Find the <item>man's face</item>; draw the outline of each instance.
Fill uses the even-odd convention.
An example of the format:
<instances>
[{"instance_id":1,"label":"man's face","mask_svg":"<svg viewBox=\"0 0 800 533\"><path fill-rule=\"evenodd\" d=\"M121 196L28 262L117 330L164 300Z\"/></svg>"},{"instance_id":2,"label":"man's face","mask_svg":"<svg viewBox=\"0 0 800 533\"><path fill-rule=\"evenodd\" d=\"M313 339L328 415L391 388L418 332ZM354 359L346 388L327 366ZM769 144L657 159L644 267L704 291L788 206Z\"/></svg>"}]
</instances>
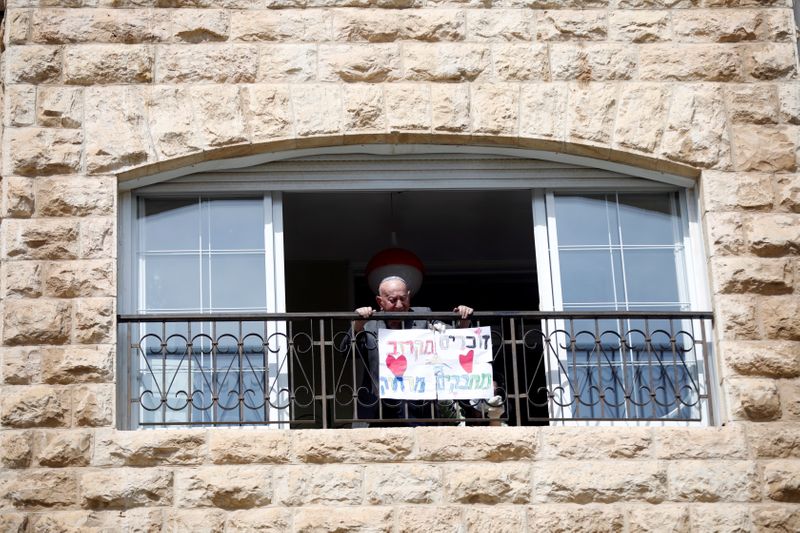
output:
<instances>
[{"instance_id":1,"label":"man's face","mask_svg":"<svg viewBox=\"0 0 800 533\"><path fill-rule=\"evenodd\" d=\"M383 311L390 312L404 312L409 310L411 302L410 299L410 292L405 284L399 280L389 280L382 283L379 288L379 293L376 299L378 305Z\"/></svg>"}]
</instances>

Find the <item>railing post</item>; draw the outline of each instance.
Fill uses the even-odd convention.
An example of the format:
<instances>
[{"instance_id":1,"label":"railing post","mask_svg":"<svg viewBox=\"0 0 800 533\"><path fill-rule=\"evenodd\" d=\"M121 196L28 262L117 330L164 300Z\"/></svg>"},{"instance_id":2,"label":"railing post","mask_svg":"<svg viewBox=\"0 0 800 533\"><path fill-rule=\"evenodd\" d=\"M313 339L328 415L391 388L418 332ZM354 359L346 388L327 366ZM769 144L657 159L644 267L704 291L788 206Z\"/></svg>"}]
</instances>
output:
<instances>
[{"instance_id":1,"label":"railing post","mask_svg":"<svg viewBox=\"0 0 800 533\"><path fill-rule=\"evenodd\" d=\"M320 359L321 391L320 391L322 402L321 408L322 422L322 428L328 428L327 415L327 376L326 368L325 329L324 318L320 318L320 328Z\"/></svg>"}]
</instances>

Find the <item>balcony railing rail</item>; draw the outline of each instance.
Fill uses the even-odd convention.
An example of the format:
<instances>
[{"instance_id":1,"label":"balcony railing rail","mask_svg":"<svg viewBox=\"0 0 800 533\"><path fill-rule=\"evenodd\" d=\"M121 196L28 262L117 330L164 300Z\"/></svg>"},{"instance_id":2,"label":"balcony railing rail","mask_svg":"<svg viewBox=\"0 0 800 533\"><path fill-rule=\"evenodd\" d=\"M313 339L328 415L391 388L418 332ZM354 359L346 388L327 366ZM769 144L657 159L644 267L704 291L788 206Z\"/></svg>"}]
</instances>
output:
<instances>
[{"instance_id":1,"label":"balcony railing rail","mask_svg":"<svg viewBox=\"0 0 800 533\"><path fill-rule=\"evenodd\" d=\"M711 399L711 312L544 312L506 311L473 313L471 325L491 327L495 391L503 403L491 407L486 400L393 400L376 398L369 393L379 378L370 372L365 345L376 340L367 332L351 333L355 313L188 314L119 315L120 368L126 377L119 392L124 427L250 426L267 424L285 428L414 425L509 425L602 423L607 422L713 422ZM414 313L413 318L457 327L454 313ZM380 313L382 320L409 319L408 313Z\"/></svg>"}]
</instances>

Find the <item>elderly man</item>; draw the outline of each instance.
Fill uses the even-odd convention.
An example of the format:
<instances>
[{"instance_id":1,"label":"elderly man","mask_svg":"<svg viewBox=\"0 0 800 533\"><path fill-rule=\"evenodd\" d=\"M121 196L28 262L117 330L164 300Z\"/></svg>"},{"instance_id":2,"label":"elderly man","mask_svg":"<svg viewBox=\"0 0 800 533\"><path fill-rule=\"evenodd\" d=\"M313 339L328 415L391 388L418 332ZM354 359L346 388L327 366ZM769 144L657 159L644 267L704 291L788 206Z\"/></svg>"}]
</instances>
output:
<instances>
[{"instance_id":1,"label":"elderly man","mask_svg":"<svg viewBox=\"0 0 800 533\"><path fill-rule=\"evenodd\" d=\"M426 329L429 324L427 320L414 319L411 315L414 311L429 312L430 308L411 308L411 293L404 279L397 276L390 276L380 282L376 299L380 311L375 310L370 306L357 308L355 312L365 320L354 321L353 330L356 340L356 349L367 365L358 393L358 419L369 419L428 418L433 416L429 402L406 402L398 400L385 400L381 403L379 399L378 377L379 369L378 333L379 329ZM459 327L468 327L473 309L465 305L460 305L452 310L460 316ZM373 316L381 311L395 313L409 312L410 316L405 320L383 320Z\"/></svg>"}]
</instances>

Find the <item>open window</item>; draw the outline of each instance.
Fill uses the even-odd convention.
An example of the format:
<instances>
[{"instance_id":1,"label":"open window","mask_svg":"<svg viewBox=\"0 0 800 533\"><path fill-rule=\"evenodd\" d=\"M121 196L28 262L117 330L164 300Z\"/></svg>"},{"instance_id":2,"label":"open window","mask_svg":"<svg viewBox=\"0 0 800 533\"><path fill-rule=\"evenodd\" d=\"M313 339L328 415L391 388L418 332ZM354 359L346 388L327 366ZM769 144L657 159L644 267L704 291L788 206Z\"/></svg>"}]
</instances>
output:
<instances>
[{"instance_id":1,"label":"open window","mask_svg":"<svg viewBox=\"0 0 800 533\"><path fill-rule=\"evenodd\" d=\"M120 202L120 312L131 316L120 329L120 367L129 375L120 391L124 427L273 424L281 428L297 420L293 408L312 418L323 394L311 382L334 386L323 374L337 371L334 365L303 368L285 354L298 350L322 357L335 332L296 327L289 318L259 321L258 313L345 312L374 301L363 276L367 261L379 250L391 245L393 233L401 246L413 250L426 264L426 278L413 303L444 311L464 302L481 311L541 311L559 313L675 312L707 309L699 231L689 179L659 175L655 181L624 173L622 168L593 168L588 160L562 157L562 162L524 156L514 151L425 147L426 153L382 154L380 147L361 148L371 154L348 154L339 149L235 168L209 170L161 182L155 179L127 185ZM708 422L706 337L699 343L683 334L705 325L691 319L634 318L568 319L557 316L512 324L519 350L507 359L526 358L518 380L508 383L509 412L519 423L553 423L560 420L633 421L681 419ZM169 322L169 315L184 315L184 321ZM219 317L236 317L225 325ZM499 344L511 346L501 334Z\"/></svg>"}]
</instances>

